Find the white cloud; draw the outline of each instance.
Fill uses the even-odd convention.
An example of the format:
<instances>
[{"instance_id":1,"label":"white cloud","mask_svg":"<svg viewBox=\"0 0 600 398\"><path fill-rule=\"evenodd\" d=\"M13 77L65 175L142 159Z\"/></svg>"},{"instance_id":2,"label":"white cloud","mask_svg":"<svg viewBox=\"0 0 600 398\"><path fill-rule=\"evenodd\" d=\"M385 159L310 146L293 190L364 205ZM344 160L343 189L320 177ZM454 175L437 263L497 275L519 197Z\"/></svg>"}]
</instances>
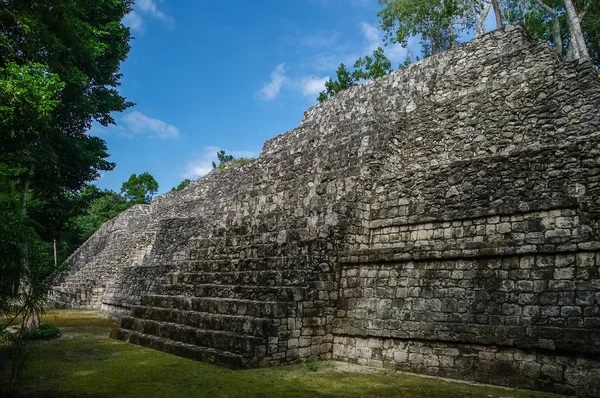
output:
<instances>
[{"instance_id":1,"label":"white cloud","mask_svg":"<svg viewBox=\"0 0 600 398\"><path fill-rule=\"evenodd\" d=\"M283 85L290 81L286 74L285 69L285 64L281 64L277 65L270 75L270 81L263 86L257 93L258 97L264 100L272 100L276 98L279 94Z\"/></svg>"},{"instance_id":2,"label":"white cloud","mask_svg":"<svg viewBox=\"0 0 600 398\"><path fill-rule=\"evenodd\" d=\"M329 78L329 76L323 77L319 77L309 76L301 79L300 90L303 95L310 97L314 97L318 94L325 89L325 83Z\"/></svg>"},{"instance_id":3,"label":"white cloud","mask_svg":"<svg viewBox=\"0 0 600 398\"><path fill-rule=\"evenodd\" d=\"M161 120L149 117L137 111L133 111L123 117L123 121L126 126L126 130L133 135L138 135L145 134L165 139L170 138L177 138L179 135L179 131L175 126L167 124L167 123Z\"/></svg>"},{"instance_id":4,"label":"white cloud","mask_svg":"<svg viewBox=\"0 0 600 398\"><path fill-rule=\"evenodd\" d=\"M378 29L374 26L367 23L363 21L361 24L361 29L364 37L369 43L369 47L372 47L374 45L378 46L381 42L380 33Z\"/></svg>"},{"instance_id":5,"label":"white cloud","mask_svg":"<svg viewBox=\"0 0 600 398\"><path fill-rule=\"evenodd\" d=\"M143 22L142 18L137 12L133 11L130 12L130 13L126 15L123 19L123 24L124 24L130 28L135 31L142 31L143 26Z\"/></svg>"},{"instance_id":6,"label":"white cloud","mask_svg":"<svg viewBox=\"0 0 600 398\"><path fill-rule=\"evenodd\" d=\"M383 33L375 26L365 22L360 22L359 27L363 39L359 46L351 45L338 45L330 51L318 53L309 58L299 65L303 68L309 68L315 71L328 72L330 73L336 70L340 63L344 63L348 67L352 67L357 59L366 55L370 55L379 47L383 48L386 56L392 63L395 69L405 58L411 47L417 47L418 43L409 38L409 48L403 48L400 44L384 45L383 38Z\"/></svg>"},{"instance_id":7,"label":"white cloud","mask_svg":"<svg viewBox=\"0 0 600 398\"><path fill-rule=\"evenodd\" d=\"M264 85L256 94L258 98L269 101L275 99L284 88L302 93L305 96L314 98L316 95L324 89L324 84L329 78L328 76L320 77L311 75L305 76L300 76L291 80L287 75L284 63L277 65L270 75L271 78L269 82Z\"/></svg>"},{"instance_id":8,"label":"white cloud","mask_svg":"<svg viewBox=\"0 0 600 398\"><path fill-rule=\"evenodd\" d=\"M216 154L223 149L215 146L209 146L204 148L203 153L196 155L195 159L189 162L181 176L183 178L197 179L207 174L213 170L212 162L219 163ZM236 158L243 157L249 158L255 156L250 151L233 151L225 150L226 154L232 155Z\"/></svg>"},{"instance_id":9,"label":"white cloud","mask_svg":"<svg viewBox=\"0 0 600 398\"><path fill-rule=\"evenodd\" d=\"M317 54L311 57L307 61L303 63L303 66L308 66L316 70L323 71L331 71L337 69L341 61L345 63L349 62L353 62L347 56L340 54L328 54L320 53L322 54Z\"/></svg>"},{"instance_id":10,"label":"white cloud","mask_svg":"<svg viewBox=\"0 0 600 398\"><path fill-rule=\"evenodd\" d=\"M257 92L256 96L264 100L273 100L285 89L295 91L309 98L314 99L318 93L324 89L329 76L323 76L325 71L330 73L336 71L340 63L344 63L347 67L351 68L357 59L366 55L370 55L379 47L384 48L385 55L392 63L394 69L405 60L409 50L398 44L385 46L383 42L383 33L375 26L363 21L359 25L363 40L359 46L337 45L329 51L319 53L298 64L297 69L306 70L310 71L304 74L294 73L288 74L284 63L278 65L270 74L271 79ZM325 37L315 36L307 36L299 41L308 46L318 47L322 45L332 46L339 37L335 37L329 43ZM409 47L414 44L414 40L409 40Z\"/></svg>"},{"instance_id":11,"label":"white cloud","mask_svg":"<svg viewBox=\"0 0 600 398\"><path fill-rule=\"evenodd\" d=\"M173 19L159 9L154 0L137 0L134 5L134 9L123 18L123 23L134 31L143 32L145 24L147 18L153 18L161 20L169 25L173 23Z\"/></svg>"},{"instance_id":12,"label":"white cloud","mask_svg":"<svg viewBox=\"0 0 600 398\"><path fill-rule=\"evenodd\" d=\"M384 47L383 40L383 34L377 27L363 21L361 24L361 29L364 37L367 43L364 51L364 55L370 55L379 47L383 48L386 56L393 64L401 62L406 58L408 51L399 44L391 44Z\"/></svg>"},{"instance_id":13,"label":"white cloud","mask_svg":"<svg viewBox=\"0 0 600 398\"><path fill-rule=\"evenodd\" d=\"M165 19L166 17L164 13L158 9L156 5L153 1L154 0L137 0L136 3L135 3L140 10L160 19Z\"/></svg>"},{"instance_id":14,"label":"white cloud","mask_svg":"<svg viewBox=\"0 0 600 398\"><path fill-rule=\"evenodd\" d=\"M298 43L306 47L312 48L316 48L329 47L335 44L341 36L339 32L335 32L331 34L320 34L308 35L301 38Z\"/></svg>"}]
</instances>

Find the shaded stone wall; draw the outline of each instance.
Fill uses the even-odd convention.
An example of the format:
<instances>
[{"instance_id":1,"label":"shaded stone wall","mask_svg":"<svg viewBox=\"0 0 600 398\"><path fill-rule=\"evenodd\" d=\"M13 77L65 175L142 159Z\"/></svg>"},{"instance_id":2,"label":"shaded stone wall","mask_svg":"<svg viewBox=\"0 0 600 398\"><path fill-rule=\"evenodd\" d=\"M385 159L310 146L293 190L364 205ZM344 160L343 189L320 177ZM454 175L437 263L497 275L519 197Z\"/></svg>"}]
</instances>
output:
<instances>
[{"instance_id":1,"label":"shaded stone wall","mask_svg":"<svg viewBox=\"0 0 600 398\"><path fill-rule=\"evenodd\" d=\"M120 273L126 268L141 264L150 252L156 237L155 230L150 218L150 206L144 205L136 205L106 223L67 260L68 272L61 275L54 280L50 298L60 307L97 309L109 302L110 291ZM117 300L116 316L120 313L118 309L125 305Z\"/></svg>"},{"instance_id":2,"label":"shaded stone wall","mask_svg":"<svg viewBox=\"0 0 600 398\"><path fill-rule=\"evenodd\" d=\"M105 314L123 319L113 337L195 359L239 367L262 366L310 358L335 359L484 382L593 396L600 388L599 340L600 284L597 258L599 206L600 78L590 63L562 63L552 50L513 26L446 53L432 57L372 82L350 89L306 111L300 127L267 141L259 158L242 166L213 172L180 191L157 198L149 207L126 239L100 244L112 230L104 228L86 243L85 257L71 257L72 272L55 290L76 292L67 305L101 307ZM94 284L92 276L106 267L110 263L109 281ZM75 283L82 274L90 275L85 285ZM99 285L103 290L91 299Z\"/></svg>"},{"instance_id":3,"label":"shaded stone wall","mask_svg":"<svg viewBox=\"0 0 600 398\"><path fill-rule=\"evenodd\" d=\"M545 389L567 393L598 393L600 364L596 358L600 351L599 260L598 253L585 252L576 254L510 256L491 258L474 258L470 260L432 260L382 264L349 265L342 270L340 301L334 325L333 357L363 364L396 368L401 370L530 388Z\"/></svg>"}]
</instances>

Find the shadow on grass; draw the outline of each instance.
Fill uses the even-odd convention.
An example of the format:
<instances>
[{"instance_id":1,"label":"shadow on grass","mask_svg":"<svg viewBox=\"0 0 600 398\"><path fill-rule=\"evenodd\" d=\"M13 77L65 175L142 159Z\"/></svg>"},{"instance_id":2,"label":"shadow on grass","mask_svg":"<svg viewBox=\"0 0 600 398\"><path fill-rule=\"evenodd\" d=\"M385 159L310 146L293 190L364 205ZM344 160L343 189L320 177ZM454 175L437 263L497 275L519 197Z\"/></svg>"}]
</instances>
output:
<instances>
[{"instance_id":1,"label":"shadow on grass","mask_svg":"<svg viewBox=\"0 0 600 398\"><path fill-rule=\"evenodd\" d=\"M62 338L41 343L32 354L25 375L24 393L26 397L88 397L92 398L133 397L157 398L198 397L319 397L404 397L453 398L472 397L503 398L548 397L552 395L527 391L507 390L483 386L476 386L388 373L364 374L344 372L335 369L336 364L319 364L318 371L309 371L306 365L295 365L240 371L235 371L189 360L109 339L108 334L118 323L96 317L95 312L67 311L50 311L44 320L61 328Z\"/></svg>"}]
</instances>

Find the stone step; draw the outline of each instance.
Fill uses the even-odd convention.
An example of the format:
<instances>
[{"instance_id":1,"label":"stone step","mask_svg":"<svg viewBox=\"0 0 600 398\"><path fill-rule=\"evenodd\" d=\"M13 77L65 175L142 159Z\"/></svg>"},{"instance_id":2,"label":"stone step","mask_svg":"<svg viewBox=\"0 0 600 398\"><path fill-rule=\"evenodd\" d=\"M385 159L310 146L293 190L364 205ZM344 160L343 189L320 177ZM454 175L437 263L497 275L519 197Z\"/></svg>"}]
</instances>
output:
<instances>
[{"instance_id":1,"label":"stone step","mask_svg":"<svg viewBox=\"0 0 600 398\"><path fill-rule=\"evenodd\" d=\"M208 330L174 323L128 317L124 317L121 321L121 328L138 332L143 334L156 336L165 339L177 341L196 346L209 347L238 354L247 357L251 357L256 355L256 348L261 345L266 348L266 338L217 330Z\"/></svg>"},{"instance_id":2,"label":"stone step","mask_svg":"<svg viewBox=\"0 0 600 398\"><path fill-rule=\"evenodd\" d=\"M209 259L211 260L185 260L184 263L178 266L178 270L185 272L230 272L253 271L255 272L267 270L276 271L312 271L306 268L306 257L291 260L288 256L283 258L253 259L240 260L236 261L229 258L221 260Z\"/></svg>"},{"instance_id":3,"label":"stone step","mask_svg":"<svg viewBox=\"0 0 600 398\"><path fill-rule=\"evenodd\" d=\"M270 319L236 315L214 314L210 313L163 308L140 306L136 306L132 308L131 317L150 320L180 324L208 330L219 330L242 334L247 334L259 337L264 337L270 335L272 320Z\"/></svg>"},{"instance_id":4,"label":"stone step","mask_svg":"<svg viewBox=\"0 0 600 398\"><path fill-rule=\"evenodd\" d=\"M172 284L164 286L161 293L174 296L183 295L197 297L204 297L242 299L262 301L300 301L304 300L308 287L273 287L269 286L237 285L201 284Z\"/></svg>"},{"instance_id":5,"label":"stone step","mask_svg":"<svg viewBox=\"0 0 600 398\"><path fill-rule=\"evenodd\" d=\"M110 337L119 340L165 352L171 354L186 358L203 362L222 365L234 369L245 369L253 366L253 361L247 360L241 355L212 348L197 346L133 331L120 328L112 331Z\"/></svg>"},{"instance_id":6,"label":"stone step","mask_svg":"<svg viewBox=\"0 0 600 398\"><path fill-rule=\"evenodd\" d=\"M235 315L243 315L261 318L283 318L288 316L289 310L295 309L296 305L292 302L266 301L203 297L176 296L154 295L147 295L142 297L141 302L141 306L164 308L169 308L183 310L190 310L201 312Z\"/></svg>"},{"instance_id":7,"label":"stone step","mask_svg":"<svg viewBox=\"0 0 600 398\"><path fill-rule=\"evenodd\" d=\"M61 286L56 286L52 288L53 291L66 294L72 294L77 293L83 291L91 290L91 285L73 284L67 284L69 285Z\"/></svg>"},{"instance_id":8,"label":"stone step","mask_svg":"<svg viewBox=\"0 0 600 398\"><path fill-rule=\"evenodd\" d=\"M308 272L292 271L247 271L225 272L181 272L172 274L172 284L212 284L235 285L277 286L301 286L307 278Z\"/></svg>"}]
</instances>

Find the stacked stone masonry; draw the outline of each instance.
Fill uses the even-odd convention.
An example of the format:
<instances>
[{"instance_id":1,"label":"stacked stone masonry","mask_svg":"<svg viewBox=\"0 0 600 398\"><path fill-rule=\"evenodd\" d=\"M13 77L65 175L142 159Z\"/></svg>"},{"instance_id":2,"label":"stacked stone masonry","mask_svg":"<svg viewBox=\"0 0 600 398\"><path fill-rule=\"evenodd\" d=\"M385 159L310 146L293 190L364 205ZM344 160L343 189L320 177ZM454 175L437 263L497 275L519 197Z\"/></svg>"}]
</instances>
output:
<instances>
[{"instance_id":1,"label":"stacked stone masonry","mask_svg":"<svg viewBox=\"0 0 600 398\"><path fill-rule=\"evenodd\" d=\"M239 368L266 366L308 359L333 359L426 374L585 396L600 396L600 77L590 62L562 62L553 51L516 26L484 36L455 50L429 58L377 80L346 91L306 111L300 127L267 141L258 160L211 173L182 191L161 196L150 205L137 207L108 222L69 259L70 272L55 281L54 300L62 306L100 309L103 314L122 320L112 337L187 357Z\"/></svg>"}]
</instances>

